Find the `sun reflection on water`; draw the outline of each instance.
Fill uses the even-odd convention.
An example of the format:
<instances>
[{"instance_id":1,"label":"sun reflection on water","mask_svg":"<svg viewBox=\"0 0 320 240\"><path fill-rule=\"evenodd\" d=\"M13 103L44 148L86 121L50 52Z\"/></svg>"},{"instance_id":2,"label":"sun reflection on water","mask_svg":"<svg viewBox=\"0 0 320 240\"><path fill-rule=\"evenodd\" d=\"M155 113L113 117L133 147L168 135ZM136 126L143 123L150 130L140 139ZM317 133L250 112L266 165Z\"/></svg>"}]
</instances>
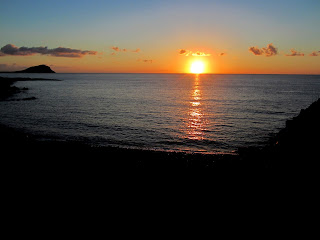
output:
<instances>
[{"instance_id":1,"label":"sun reflection on water","mask_svg":"<svg viewBox=\"0 0 320 240\"><path fill-rule=\"evenodd\" d=\"M192 91L190 105L188 111L188 127L187 138L193 140L200 140L204 139L205 127L206 123L205 125L204 115L201 103L201 98L200 81L199 74L195 75L195 79Z\"/></svg>"}]
</instances>

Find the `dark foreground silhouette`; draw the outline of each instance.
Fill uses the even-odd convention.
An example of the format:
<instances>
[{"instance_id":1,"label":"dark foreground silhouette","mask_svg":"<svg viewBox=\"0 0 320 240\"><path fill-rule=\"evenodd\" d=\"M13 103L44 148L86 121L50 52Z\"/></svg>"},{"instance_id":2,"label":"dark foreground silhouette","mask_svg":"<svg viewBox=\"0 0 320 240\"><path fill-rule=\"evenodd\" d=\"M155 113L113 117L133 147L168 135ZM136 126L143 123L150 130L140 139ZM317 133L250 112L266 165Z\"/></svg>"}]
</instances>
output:
<instances>
[{"instance_id":1,"label":"dark foreground silhouette","mask_svg":"<svg viewBox=\"0 0 320 240\"><path fill-rule=\"evenodd\" d=\"M286 127L279 132L275 137L271 138L264 148L260 149L254 148L247 148L239 149L239 156L244 159L246 163L251 164L252 162L259 161L263 162L267 168L293 174L302 175L306 175L312 172L314 173L319 171L320 163L320 99L319 99L313 103L306 109L302 109L298 116L286 121Z\"/></svg>"},{"instance_id":2,"label":"dark foreground silhouette","mask_svg":"<svg viewBox=\"0 0 320 240\"><path fill-rule=\"evenodd\" d=\"M4 100L13 95L20 92L21 90L18 88L14 86L12 86L15 81L13 79L0 77L0 101L3 100Z\"/></svg>"}]
</instances>

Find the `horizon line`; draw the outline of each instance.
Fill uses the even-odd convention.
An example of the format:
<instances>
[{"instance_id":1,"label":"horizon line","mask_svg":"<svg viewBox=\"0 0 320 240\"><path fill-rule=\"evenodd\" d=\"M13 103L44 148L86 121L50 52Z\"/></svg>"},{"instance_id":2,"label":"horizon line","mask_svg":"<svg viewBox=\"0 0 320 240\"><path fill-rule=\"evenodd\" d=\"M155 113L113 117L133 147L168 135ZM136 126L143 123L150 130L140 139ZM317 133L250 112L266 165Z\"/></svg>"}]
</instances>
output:
<instances>
[{"instance_id":1,"label":"horizon line","mask_svg":"<svg viewBox=\"0 0 320 240\"><path fill-rule=\"evenodd\" d=\"M147 72L57 72L55 73L66 74L178 74L197 75L320 75L320 73L202 73L198 74L190 73L169 73L153 72L155 73Z\"/></svg>"},{"instance_id":2,"label":"horizon line","mask_svg":"<svg viewBox=\"0 0 320 240\"><path fill-rule=\"evenodd\" d=\"M320 73L201 73L197 74L193 73L173 73L153 72L155 73L149 72L56 72L54 73L61 74L169 74L198 75L320 75ZM0 71L0 74L5 73L23 74L27 74L25 73L14 72L6 71ZM30 73L33 74L35 73Z\"/></svg>"}]
</instances>

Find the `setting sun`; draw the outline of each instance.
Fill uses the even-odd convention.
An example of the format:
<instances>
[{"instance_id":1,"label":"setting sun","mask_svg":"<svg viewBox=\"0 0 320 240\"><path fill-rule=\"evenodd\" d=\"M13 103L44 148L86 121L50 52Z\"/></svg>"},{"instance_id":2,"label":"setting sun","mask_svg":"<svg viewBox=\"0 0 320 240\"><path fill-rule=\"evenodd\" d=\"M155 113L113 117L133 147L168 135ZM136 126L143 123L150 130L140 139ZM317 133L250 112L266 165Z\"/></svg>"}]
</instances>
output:
<instances>
[{"instance_id":1,"label":"setting sun","mask_svg":"<svg viewBox=\"0 0 320 240\"><path fill-rule=\"evenodd\" d=\"M199 74L204 72L204 63L200 61L196 61L191 64L190 72L195 74Z\"/></svg>"}]
</instances>

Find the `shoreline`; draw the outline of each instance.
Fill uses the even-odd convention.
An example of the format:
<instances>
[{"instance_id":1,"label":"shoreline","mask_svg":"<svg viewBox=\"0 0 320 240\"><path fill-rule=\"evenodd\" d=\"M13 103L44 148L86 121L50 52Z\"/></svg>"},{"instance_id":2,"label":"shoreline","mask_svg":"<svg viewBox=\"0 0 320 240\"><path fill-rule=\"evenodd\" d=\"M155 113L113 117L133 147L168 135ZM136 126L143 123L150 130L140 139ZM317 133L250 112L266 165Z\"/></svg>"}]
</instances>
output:
<instances>
[{"instance_id":1,"label":"shoreline","mask_svg":"<svg viewBox=\"0 0 320 240\"><path fill-rule=\"evenodd\" d=\"M192 153L155 150L135 149L106 146L92 146L83 142L73 141L67 141L65 142L57 140L47 141L41 141L37 140L38 136L25 133L21 131L0 124L0 145L3 149L3 155L9 156L19 162L23 160L31 159L31 162L36 162L47 165L53 164L72 165L81 163L91 167L95 166L95 171L99 168L113 170L139 170L139 169L160 171L208 169L212 171L229 171L237 173L251 173L255 171L288 173L297 171L301 173L301 171L309 172L318 170L319 164L318 162L320 141L320 98L306 109L302 109L299 115L286 121L286 127L281 130L262 147L239 148L236 154L222 154Z\"/></svg>"},{"instance_id":2,"label":"shoreline","mask_svg":"<svg viewBox=\"0 0 320 240\"><path fill-rule=\"evenodd\" d=\"M319 159L320 153L319 149L320 145L320 98L305 109L301 109L300 113L295 117L286 121L286 126L278 132L275 136L270 138L263 148L240 148L239 151L240 158L245 159L245 162L252 162L258 159L263 161L271 169L285 173L296 174L302 176L309 174L318 172L320 167Z\"/></svg>"},{"instance_id":3,"label":"shoreline","mask_svg":"<svg viewBox=\"0 0 320 240\"><path fill-rule=\"evenodd\" d=\"M0 101L8 101L7 99L17 94L28 90L28 88L22 87L24 88L19 88L13 85L15 82L20 81L60 81L62 80L55 79L37 78L17 77L11 77L13 78L5 77L1 77L0 75ZM35 97L28 97L30 98L16 99L14 99L18 101L21 100L33 100L37 98Z\"/></svg>"},{"instance_id":4,"label":"shoreline","mask_svg":"<svg viewBox=\"0 0 320 240\"><path fill-rule=\"evenodd\" d=\"M239 148L236 155L222 154L212 154L175 152L152 150L132 149L116 147L103 147L91 146L85 143L68 141L67 142L55 141L39 141L33 136L0 124L0 144L2 147L4 156L9 156L7 163L10 164L10 161L16 161L37 162L48 166L51 164L73 165L81 162L87 166L95 167L106 169L125 169L129 170L140 169L166 170L190 169L231 170L237 172L267 171L282 170L280 171L299 170L303 169L307 171L317 167L319 153L317 149L320 145L320 98L306 109L301 111L299 115L287 121L285 127L263 147ZM6 101L7 98L22 91L28 89L20 89L12 85L15 81L60 80L50 79L8 78L0 77L1 91L0 99ZM33 98L20 100L33 100Z\"/></svg>"},{"instance_id":5,"label":"shoreline","mask_svg":"<svg viewBox=\"0 0 320 240\"><path fill-rule=\"evenodd\" d=\"M174 152L155 150L151 150L135 149L106 146L105 147L91 146L85 143L73 141L37 141L37 137L0 124L0 144L3 148L5 152L16 159L28 159L29 157L34 161L41 161L45 159L48 161L59 161L60 156L64 156L67 162L83 161L82 159L93 161L112 169L152 169L156 170L165 169L193 169L214 168L227 164L231 166L235 166L239 160L238 155L224 154L210 154L194 153ZM14 151L19 148L19 152Z\"/></svg>"}]
</instances>

